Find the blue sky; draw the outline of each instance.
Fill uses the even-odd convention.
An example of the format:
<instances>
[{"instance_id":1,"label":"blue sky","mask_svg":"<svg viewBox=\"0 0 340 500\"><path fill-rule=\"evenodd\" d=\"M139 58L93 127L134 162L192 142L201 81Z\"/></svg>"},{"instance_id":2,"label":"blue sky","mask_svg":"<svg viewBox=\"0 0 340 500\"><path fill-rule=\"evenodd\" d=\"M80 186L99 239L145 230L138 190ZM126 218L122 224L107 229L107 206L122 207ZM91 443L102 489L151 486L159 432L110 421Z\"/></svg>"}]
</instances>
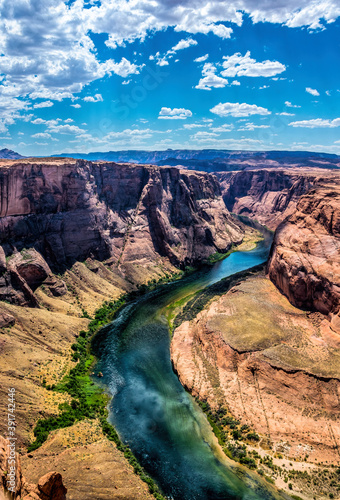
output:
<instances>
[{"instance_id":1,"label":"blue sky","mask_svg":"<svg viewBox=\"0 0 340 500\"><path fill-rule=\"evenodd\" d=\"M212 148L258 150L276 149L322 151L340 154L340 6L338 0L296 0L259 2L255 0L237 0L229 5L223 0L211 0L205 3L197 0L114 0L92 1L26 0L0 0L0 148L7 147L26 155L47 155L56 153L119 150L123 149Z\"/></svg>"}]
</instances>

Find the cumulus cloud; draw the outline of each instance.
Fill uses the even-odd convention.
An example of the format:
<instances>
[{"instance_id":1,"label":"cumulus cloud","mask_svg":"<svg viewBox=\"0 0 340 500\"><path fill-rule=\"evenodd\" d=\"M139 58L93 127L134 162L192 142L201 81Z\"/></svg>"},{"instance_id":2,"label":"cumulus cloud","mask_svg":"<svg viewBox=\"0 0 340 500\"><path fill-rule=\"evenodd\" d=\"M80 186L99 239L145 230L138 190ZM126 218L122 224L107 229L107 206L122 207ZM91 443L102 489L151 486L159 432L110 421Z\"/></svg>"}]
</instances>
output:
<instances>
[{"instance_id":1,"label":"cumulus cloud","mask_svg":"<svg viewBox=\"0 0 340 500\"><path fill-rule=\"evenodd\" d=\"M267 60L262 62L258 62L254 59L250 57L250 50L243 57L241 53L236 53L230 56L224 56L223 67L224 69L221 73L222 76L227 77L245 76L252 77L272 77L285 71L286 67L278 61L273 61Z\"/></svg>"},{"instance_id":2,"label":"cumulus cloud","mask_svg":"<svg viewBox=\"0 0 340 500\"><path fill-rule=\"evenodd\" d=\"M317 118L318 119L305 120L297 121L289 123L289 125L296 128L296 127L309 128L335 128L340 126L340 118L337 118L332 120Z\"/></svg>"},{"instance_id":3,"label":"cumulus cloud","mask_svg":"<svg viewBox=\"0 0 340 500\"><path fill-rule=\"evenodd\" d=\"M124 78L132 74L138 74L140 73L140 69L144 66L144 64L140 65L137 65L128 61L124 56L119 63L117 63L113 60L111 60L107 61L107 65L108 71L112 72Z\"/></svg>"},{"instance_id":4,"label":"cumulus cloud","mask_svg":"<svg viewBox=\"0 0 340 500\"><path fill-rule=\"evenodd\" d=\"M182 108L173 108L173 109L166 107L162 107L159 113L158 119L186 119L192 116L192 112L190 110Z\"/></svg>"},{"instance_id":5,"label":"cumulus cloud","mask_svg":"<svg viewBox=\"0 0 340 500\"><path fill-rule=\"evenodd\" d=\"M75 104L73 104L69 105L77 109L81 108L81 105L77 103Z\"/></svg>"},{"instance_id":6,"label":"cumulus cloud","mask_svg":"<svg viewBox=\"0 0 340 500\"><path fill-rule=\"evenodd\" d=\"M305 88L306 92L314 96L320 96L320 93L315 89L308 87Z\"/></svg>"},{"instance_id":7,"label":"cumulus cloud","mask_svg":"<svg viewBox=\"0 0 340 500\"><path fill-rule=\"evenodd\" d=\"M318 29L322 28L321 20L326 23L332 23L340 14L340 7L337 0L316 0L311 4L309 0L289 0L279 3L274 0L259 2L255 0L239 0L235 3L227 3L223 0L213 0L204 4L198 0L156 0L150 3L143 0L135 0L131 2L124 0L102 0L100 4L94 3L83 15L92 31L96 33L109 33L109 39L106 44L113 48L120 46L138 39L143 41L149 33L162 30L169 26L174 26L175 30L190 33L212 33L221 38L229 38L232 32L232 28L224 26L223 22L234 23L240 26L243 21L243 12L250 15L254 23L263 22L281 23L291 27L298 27L307 26L312 29Z\"/></svg>"},{"instance_id":8,"label":"cumulus cloud","mask_svg":"<svg viewBox=\"0 0 340 500\"><path fill-rule=\"evenodd\" d=\"M225 103L220 103L209 110L216 115L223 117L227 116L240 117L246 117L252 115L268 115L272 113L268 109L258 106L254 104L240 103L232 103L229 102Z\"/></svg>"},{"instance_id":9,"label":"cumulus cloud","mask_svg":"<svg viewBox=\"0 0 340 500\"><path fill-rule=\"evenodd\" d=\"M207 60L209 56L209 54L205 54L204 56L199 57L195 59L194 58L194 62L198 62L199 63L203 62Z\"/></svg>"},{"instance_id":10,"label":"cumulus cloud","mask_svg":"<svg viewBox=\"0 0 340 500\"><path fill-rule=\"evenodd\" d=\"M204 90L211 90L211 88L223 88L228 84L228 80L217 75L216 74L217 69L213 64L209 63L205 63L203 68L202 73L203 78L201 78L197 86L194 88Z\"/></svg>"},{"instance_id":11,"label":"cumulus cloud","mask_svg":"<svg viewBox=\"0 0 340 500\"><path fill-rule=\"evenodd\" d=\"M198 43L197 41L191 38L186 38L188 39L183 39L179 41L176 45L172 47L171 52L175 52L188 48L188 47L197 45Z\"/></svg>"},{"instance_id":12,"label":"cumulus cloud","mask_svg":"<svg viewBox=\"0 0 340 500\"><path fill-rule=\"evenodd\" d=\"M52 133L65 134L74 135L84 133L85 131L86 130L82 129L75 125L61 125L63 124L57 125L51 124L48 126L48 130Z\"/></svg>"},{"instance_id":13,"label":"cumulus cloud","mask_svg":"<svg viewBox=\"0 0 340 500\"><path fill-rule=\"evenodd\" d=\"M51 138L51 135L49 133L45 132L46 133L37 133L30 136L33 138Z\"/></svg>"},{"instance_id":14,"label":"cumulus cloud","mask_svg":"<svg viewBox=\"0 0 340 500\"><path fill-rule=\"evenodd\" d=\"M42 102L34 104L33 108L42 108L51 107L55 104L51 101L46 101Z\"/></svg>"},{"instance_id":15,"label":"cumulus cloud","mask_svg":"<svg viewBox=\"0 0 340 500\"><path fill-rule=\"evenodd\" d=\"M85 96L83 100L86 102L91 102L96 103L94 102L99 102L103 101L102 95L100 94L96 94L93 96ZM74 106L76 106L75 104Z\"/></svg>"}]
</instances>

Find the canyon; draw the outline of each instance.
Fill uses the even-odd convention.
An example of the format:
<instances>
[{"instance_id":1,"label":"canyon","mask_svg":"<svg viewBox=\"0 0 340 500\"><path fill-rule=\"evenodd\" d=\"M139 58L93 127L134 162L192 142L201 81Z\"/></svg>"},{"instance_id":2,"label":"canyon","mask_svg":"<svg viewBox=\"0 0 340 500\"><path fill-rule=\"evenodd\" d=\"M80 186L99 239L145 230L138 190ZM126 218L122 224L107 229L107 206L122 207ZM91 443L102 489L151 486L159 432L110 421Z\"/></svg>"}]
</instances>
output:
<instances>
[{"instance_id":1,"label":"canyon","mask_svg":"<svg viewBox=\"0 0 340 500\"><path fill-rule=\"evenodd\" d=\"M215 296L191 321L184 321L175 329L171 345L172 362L181 382L191 393L215 408L227 406L233 416L259 433L263 447L283 456L282 460L306 460L313 464L339 464L340 332L340 185L338 171L318 168L256 168L211 174L173 167L57 158L0 160L0 311L1 399L6 400L8 387L16 388L18 446L24 476L36 485L47 472L61 473L70 500L83 499L85 490L89 498L153 498L116 446L105 437L97 421L86 420L52 432L46 443L28 455L25 448L33 439L33 428L38 419L58 414L59 405L68 401L68 395L49 391L46 387L56 383L75 365L70 347L101 305L148 284L181 276L183 270L198 266L237 247L255 234L230 213L253 219L276 231L266 271L240 280L221 296ZM1 407L0 434L5 435L5 409ZM297 491L309 498L316 493L304 486ZM278 480L277 487L287 488Z\"/></svg>"},{"instance_id":2,"label":"canyon","mask_svg":"<svg viewBox=\"0 0 340 500\"><path fill-rule=\"evenodd\" d=\"M185 266L194 266L216 253L223 253L243 240L245 227L231 217L222 200L219 185L215 178L203 173L141 165L122 165L62 159L27 159L19 161L0 160L0 287L1 307L0 311L1 399L6 402L8 387L16 388L17 446L25 476L34 484L49 471L61 472L68 489L67 499L84 499L84 491L91 498L152 498L146 484L136 475L124 456L103 433L97 421L85 420L65 430L54 431L49 440L33 453L26 454L26 445L34 440L33 429L38 419L58 414L60 405L69 401L67 394L52 392L46 388L62 379L75 364L70 347L101 305L147 284L180 276ZM5 435L6 409L2 404L0 434Z\"/></svg>"},{"instance_id":3,"label":"canyon","mask_svg":"<svg viewBox=\"0 0 340 500\"><path fill-rule=\"evenodd\" d=\"M209 403L212 408L226 407L235 418L260 434L263 449L271 449L277 466L288 466L287 460L307 461L311 464L309 469L304 466L306 474L315 472L315 464L339 464L340 420L340 367L339 363L340 331L340 224L340 179L338 173L309 169L305 171L261 169L247 172L217 173L226 205L231 212L246 216L270 227L275 233L266 271L238 281L224 294L212 298L194 318L184 321L175 329L171 350L173 365L182 383L192 394ZM296 491L306 498L324 498L323 488L301 483L295 478ZM275 477L277 485L285 486L280 478Z\"/></svg>"}]
</instances>

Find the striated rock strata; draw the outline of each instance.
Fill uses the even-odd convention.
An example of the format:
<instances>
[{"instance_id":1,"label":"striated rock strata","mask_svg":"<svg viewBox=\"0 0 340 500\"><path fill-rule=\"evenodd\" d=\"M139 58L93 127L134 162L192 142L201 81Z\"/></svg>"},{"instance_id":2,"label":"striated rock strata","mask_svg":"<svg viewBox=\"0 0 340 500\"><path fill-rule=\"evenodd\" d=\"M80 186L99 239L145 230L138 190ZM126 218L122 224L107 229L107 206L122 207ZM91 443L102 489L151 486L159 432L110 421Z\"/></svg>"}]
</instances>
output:
<instances>
[{"instance_id":1,"label":"striated rock strata","mask_svg":"<svg viewBox=\"0 0 340 500\"><path fill-rule=\"evenodd\" d=\"M300 308L318 311L328 316L331 321L331 328L340 334L340 319L338 315L340 306L340 179L338 184L327 185L311 190L300 198L295 212L289 217L277 228L268 265L269 277L284 294L289 298L290 302Z\"/></svg>"},{"instance_id":2,"label":"striated rock strata","mask_svg":"<svg viewBox=\"0 0 340 500\"><path fill-rule=\"evenodd\" d=\"M216 173L221 186L223 198L228 209L232 212L253 218L273 230L288 216L294 212L299 198L315 186L336 181L339 177L339 172L318 169L307 168L305 169L274 169L260 169L247 171L226 173L222 172Z\"/></svg>"},{"instance_id":3,"label":"striated rock strata","mask_svg":"<svg viewBox=\"0 0 340 500\"><path fill-rule=\"evenodd\" d=\"M177 267L196 264L216 252L225 252L234 244L242 242L243 230L232 218L223 203L218 183L214 177L204 173L184 171L174 168L108 163L93 163L81 160L55 161L22 160L3 163L0 170L0 298L15 304L35 306L34 290L46 280L53 294L60 295L66 290L62 283L51 283L51 271L60 271L70 267L77 261L83 261L90 257L117 267L126 275L131 264L156 261L160 258L164 258Z\"/></svg>"},{"instance_id":4,"label":"striated rock strata","mask_svg":"<svg viewBox=\"0 0 340 500\"><path fill-rule=\"evenodd\" d=\"M250 278L240 282L226 294L214 301L193 320L184 322L175 330L171 345L172 362L182 384L193 394L210 403L212 407L227 406L233 415L260 434L263 442L269 441L275 450L283 453L288 457L302 458L309 454L309 461L339 462L340 428L340 359L327 325L327 320L314 314L309 317L288 302L265 276Z\"/></svg>"}]
</instances>

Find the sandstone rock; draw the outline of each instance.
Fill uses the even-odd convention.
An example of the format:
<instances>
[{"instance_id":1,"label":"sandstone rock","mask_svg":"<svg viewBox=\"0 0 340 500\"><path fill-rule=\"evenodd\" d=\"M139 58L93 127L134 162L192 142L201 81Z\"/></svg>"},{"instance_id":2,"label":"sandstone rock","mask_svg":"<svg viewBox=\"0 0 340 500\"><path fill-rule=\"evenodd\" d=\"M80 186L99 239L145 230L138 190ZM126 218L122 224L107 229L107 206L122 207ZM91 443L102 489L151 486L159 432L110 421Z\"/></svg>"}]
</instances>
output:
<instances>
[{"instance_id":1,"label":"sandstone rock","mask_svg":"<svg viewBox=\"0 0 340 500\"><path fill-rule=\"evenodd\" d=\"M0 170L0 187L2 204L0 208L0 243L8 257L7 267L0 279L0 298L19 305L37 306L34 289L51 276L51 271L60 272L71 266L77 261L84 261L90 257L99 261L108 260L123 272L136 261L153 262L162 257L179 267L196 264L213 253L227 251L231 245L242 241L243 229L230 215L223 202L218 182L212 175L196 172L182 171L176 168L108 163L92 163L81 160L55 164L44 162L33 164L23 160ZM66 288L62 282L48 284L52 293L57 296L66 293Z\"/></svg>"},{"instance_id":2,"label":"sandstone rock","mask_svg":"<svg viewBox=\"0 0 340 500\"><path fill-rule=\"evenodd\" d=\"M0 328L11 326L13 326L15 323L15 317L5 312L0 311Z\"/></svg>"},{"instance_id":3,"label":"sandstone rock","mask_svg":"<svg viewBox=\"0 0 340 500\"><path fill-rule=\"evenodd\" d=\"M284 219L295 211L298 200L314 186L325 183L329 178L336 182L337 176L334 172L317 169L277 169L273 170L267 169L256 169L244 171L226 173L222 172L216 174L221 185L222 195L228 209L232 212L254 218L263 224L274 230Z\"/></svg>"},{"instance_id":4,"label":"sandstone rock","mask_svg":"<svg viewBox=\"0 0 340 500\"><path fill-rule=\"evenodd\" d=\"M54 472L50 472L45 475L39 480L38 484L38 488L41 493L39 497L43 500L66 500L66 496L67 490L63 484L61 474Z\"/></svg>"},{"instance_id":5,"label":"sandstone rock","mask_svg":"<svg viewBox=\"0 0 340 500\"><path fill-rule=\"evenodd\" d=\"M171 360L181 382L193 395L208 401L213 408L228 407L233 416L272 442L275 450L280 443L286 444L286 453L293 457L301 455L303 448L308 449L312 462L319 461L337 464L339 459L337 445L340 438L340 429L337 423L340 417L340 408L338 396L340 388L340 367L337 354L327 340L326 334L320 337L318 325L313 325L303 312L293 307L265 276L243 280L227 293L212 301L191 321L186 321L176 328L171 343ZM323 318L320 332L328 321Z\"/></svg>"},{"instance_id":6,"label":"sandstone rock","mask_svg":"<svg viewBox=\"0 0 340 500\"><path fill-rule=\"evenodd\" d=\"M9 447L9 441L0 435L0 495L2 494L6 499L6 495L8 495L7 498L19 498L21 494L24 478L23 480L22 474L20 458L18 453L15 453L15 458L11 455L11 451ZM7 487L7 483L9 468L11 466L15 466L15 492L13 496L10 496ZM8 461L15 459L15 465Z\"/></svg>"},{"instance_id":7,"label":"sandstone rock","mask_svg":"<svg viewBox=\"0 0 340 500\"><path fill-rule=\"evenodd\" d=\"M53 296L57 297L65 295L67 292L67 288L66 283L62 280L58 278L53 275L49 275L44 281L43 284L48 287L48 288L51 292Z\"/></svg>"},{"instance_id":8,"label":"sandstone rock","mask_svg":"<svg viewBox=\"0 0 340 500\"><path fill-rule=\"evenodd\" d=\"M6 271L7 267L6 260L6 256L4 251L2 247L0 245L0 274L2 274Z\"/></svg>"},{"instance_id":9,"label":"sandstone rock","mask_svg":"<svg viewBox=\"0 0 340 500\"><path fill-rule=\"evenodd\" d=\"M326 186L318 188L301 197L296 210L290 217L279 226L276 232L268 265L268 271L271 279L293 304L301 308L315 310L325 314L338 314L340 306L340 184L331 186Z\"/></svg>"},{"instance_id":10,"label":"sandstone rock","mask_svg":"<svg viewBox=\"0 0 340 500\"><path fill-rule=\"evenodd\" d=\"M67 490L63 484L62 477L59 473L55 472L48 473L39 479L38 485L28 483L22 475L21 461L18 453L15 454L15 469L16 475L15 490L15 494L10 494L7 488L7 475L12 462L8 462L9 459L13 459L10 455L9 441L0 435L0 499L4 498L18 499L23 497L26 500L66 500L66 496Z\"/></svg>"}]
</instances>

